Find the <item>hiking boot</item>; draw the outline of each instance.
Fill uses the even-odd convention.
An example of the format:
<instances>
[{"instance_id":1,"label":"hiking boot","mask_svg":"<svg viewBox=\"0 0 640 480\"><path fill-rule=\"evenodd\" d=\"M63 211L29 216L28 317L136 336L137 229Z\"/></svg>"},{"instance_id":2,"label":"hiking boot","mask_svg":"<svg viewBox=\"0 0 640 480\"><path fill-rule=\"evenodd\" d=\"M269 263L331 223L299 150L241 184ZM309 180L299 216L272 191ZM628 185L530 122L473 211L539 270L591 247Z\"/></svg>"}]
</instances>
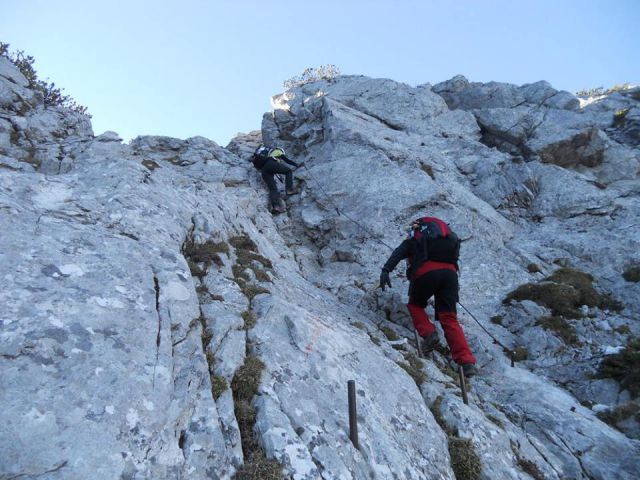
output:
<instances>
[{"instance_id":1,"label":"hiking boot","mask_svg":"<svg viewBox=\"0 0 640 480\"><path fill-rule=\"evenodd\" d=\"M463 364L462 367L465 378L469 378L475 376L478 372L478 370L475 364Z\"/></svg>"},{"instance_id":2,"label":"hiking boot","mask_svg":"<svg viewBox=\"0 0 640 480\"><path fill-rule=\"evenodd\" d=\"M422 338L421 346L423 354L433 351L439 344L439 338L437 332L432 333L427 335Z\"/></svg>"},{"instance_id":3,"label":"hiking boot","mask_svg":"<svg viewBox=\"0 0 640 480\"><path fill-rule=\"evenodd\" d=\"M287 196L291 196L296 195L300 193L300 190L295 188L292 190L287 190L286 193Z\"/></svg>"},{"instance_id":4,"label":"hiking boot","mask_svg":"<svg viewBox=\"0 0 640 480\"><path fill-rule=\"evenodd\" d=\"M277 214L286 212L286 206L281 202L280 204L272 206L271 212Z\"/></svg>"}]
</instances>

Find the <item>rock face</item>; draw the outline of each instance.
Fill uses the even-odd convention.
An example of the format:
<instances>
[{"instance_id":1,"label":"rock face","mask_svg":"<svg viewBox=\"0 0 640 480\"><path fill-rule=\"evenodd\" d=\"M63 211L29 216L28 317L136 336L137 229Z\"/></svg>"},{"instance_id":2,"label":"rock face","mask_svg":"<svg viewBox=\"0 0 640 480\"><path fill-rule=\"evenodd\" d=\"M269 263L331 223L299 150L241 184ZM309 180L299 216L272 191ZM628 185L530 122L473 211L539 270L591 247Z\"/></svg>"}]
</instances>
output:
<instances>
[{"instance_id":1,"label":"rock face","mask_svg":"<svg viewBox=\"0 0 640 480\"><path fill-rule=\"evenodd\" d=\"M605 163L600 169L586 171L606 185L613 179L621 180L629 176L628 169L615 175L616 169L612 157L626 156L625 163L636 173L638 166L637 146L640 140L637 130L637 120L638 88L623 90L590 102L583 108L579 108L580 100L569 93L555 90L548 83L543 81L521 87L493 82L485 84L470 82L460 75L450 80L434 86L433 90L443 96L450 108L473 112L482 130L484 143L511 154L530 160L536 159L565 167L597 167ZM605 162L605 152L611 155ZM611 156L613 150L618 151Z\"/></svg>"},{"instance_id":2,"label":"rock face","mask_svg":"<svg viewBox=\"0 0 640 480\"><path fill-rule=\"evenodd\" d=\"M230 478L253 458L247 431L268 456L279 462L287 479L454 479L460 443L475 451L481 463L480 478L632 479L640 469L638 429L628 418L620 431L602 422L595 412L638 400L612 380L590 378L604 354L640 332L638 284L621 277L628 265L639 262L637 148L632 145L633 129L605 122L623 107L630 122L639 103L630 95L615 94L581 109L576 98L543 82L522 87L500 84L472 84L460 76L435 87L411 87L388 80L348 77L306 85L274 97L274 112L264 116L262 131L238 137L226 149L204 138L139 137L126 146L112 131L94 138L88 119L61 109L46 109L11 63L0 59L0 240L1 303L0 326L1 478ZM375 290L379 268L402 237L402 226L426 212L447 219L463 239L461 301L493 336L511 349L526 347L530 355L511 368L508 357L466 313L459 315L483 373L472 380L468 406L462 402L444 350L421 362L416 359L403 282L397 271L391 292ZM591 273L595 295L611 293L620 304L584 300L582 319L568 319L579 342L570 343L537 321L553 313L553 306L518 299L502 304L507 293L523 283L562 283L549 277L560 264ZM304 187L300 196L290 197L287 216L273 217L267 212L265 187L246 157L262 141L283 146L303 167L295 173ZM349 443L346 381L356 380L361 449ZM264 365L250 411L241 400L245 367L258 359Z\"/></svg>"}]
</instances>

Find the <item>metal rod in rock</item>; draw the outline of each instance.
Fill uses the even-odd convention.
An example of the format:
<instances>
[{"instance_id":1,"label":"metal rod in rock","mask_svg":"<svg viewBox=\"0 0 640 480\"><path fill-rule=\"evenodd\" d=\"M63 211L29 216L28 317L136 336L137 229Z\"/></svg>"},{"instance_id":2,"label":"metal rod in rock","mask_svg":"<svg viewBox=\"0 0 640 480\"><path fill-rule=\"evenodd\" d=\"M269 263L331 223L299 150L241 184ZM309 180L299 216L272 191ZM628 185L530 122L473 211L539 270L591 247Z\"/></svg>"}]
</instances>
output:
<instances>
[{"instance_id":1,"label":"metal rod in rock","mask_svg":"<svg viewBox=\"0 0 640 480\"><path fill-rule=\"evenodd\" d=\"M350 439L355 448L359 450L357 419L356 397L355 384L355 380L348 380L348 397L349 419L349 425L350 431L349 433Z\"/></svg>"},{"instance_id":2,"label":"metal rod in rock","mask_svg":"<svg viewBox=\"0 0 640 480\"><path fill-rule=\"evenodd\" d=\"M459 365L458 368L460 380L460 385L462 393L464 403L468 406L468 398L467 393L466 382L464 372L462 365Z\"/></svg>"},{"instance_id":3,"label":"metal rod in rock","mask_svg":"<svg viewBox=\"0 0 640 480\"><path fill-rule=\"evenodd\" d=\"M414 333L417 349L418 354L419 358L424 358L424 355L422 350L422 346L420 341L420 337L417 331L417 330L414 329Z\"/></svg>"}]
</instances>

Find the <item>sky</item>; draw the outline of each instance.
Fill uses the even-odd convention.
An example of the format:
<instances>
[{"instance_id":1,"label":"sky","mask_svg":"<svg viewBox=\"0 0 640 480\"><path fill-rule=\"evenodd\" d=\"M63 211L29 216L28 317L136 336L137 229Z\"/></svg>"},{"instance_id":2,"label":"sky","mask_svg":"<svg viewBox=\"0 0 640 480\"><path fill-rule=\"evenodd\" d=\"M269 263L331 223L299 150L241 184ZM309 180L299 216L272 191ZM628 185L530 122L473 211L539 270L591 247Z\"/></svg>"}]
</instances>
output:
<instances>
[{"instance_id":1,"label":"sky","mask_svg":"<svg viewBox=\"0 0 640 480\"><path fill-rule=\"evenodd\" d=\"M288 0L110 0L0 0L0 40L35 57L37 73L64 88L64 92L89 108L95 133L113 130L127 141L139 135L165 135L181 138L202 135L225 146L236 133L259 129L263 113L270 110L270 96L282 92L283 81L301 73L307 67L334 64L345 74L390 78L413 85L441 82L461 73L473 81L498 81L519 84L547 80L556 88L570 91L627 82L640 84L640 0L481 0L329 0L313 2Z\"/></svg>"}]
</instances>

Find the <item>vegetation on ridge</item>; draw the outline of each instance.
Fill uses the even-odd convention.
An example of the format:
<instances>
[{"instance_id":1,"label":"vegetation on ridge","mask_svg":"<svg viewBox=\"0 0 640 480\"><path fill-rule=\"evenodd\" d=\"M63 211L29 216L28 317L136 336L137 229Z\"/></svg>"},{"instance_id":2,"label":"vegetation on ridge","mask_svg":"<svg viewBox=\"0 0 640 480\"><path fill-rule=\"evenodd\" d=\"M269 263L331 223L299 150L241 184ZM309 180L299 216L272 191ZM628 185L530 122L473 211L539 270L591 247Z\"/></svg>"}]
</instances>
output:
<instances>
[{"instance_id":1,"label":"vegetation on ridge","mask_svg":"<svg viewBox=\"0 0 640 480\"><path fill-rule=\"evenodd\" d=\"M339 68L332 64L327 64L313 68L309 67L305 69L301 75L291 77L283 82L283 89L288 90L322 80L332 80L341 74Z\"/></svg>"},{"instance_id":2,"label":"vegetation on ridge","mask_svg":"<svg viewBox=\"0 0 640 480\"><path fill-rule=\"evenodd\" d=\"M87 112L88 108L79 104L71 97L63 94L63 89L56 87L55 83L39 79L34 67L35 60L33 56L25 54L23 50L19 50L9 53L9 43L0 42L0 56L5 57L15 65L25 77L29 83L29 88L42 94L45 106L58 106L69 109L81 114L90 116Z\"/></svg>"},{"instance_id":3,"label":"vegetation on ridge","mask_svg":"<svg viewBox=\"0 0 640 480\"><path fill-rule=\"evenodd\" d=\"M627 83L620 84L616 84L606 90L603 86L587 89L583 89L576 92L575 95L581 97L592 97L608 95L618 92L625 91L630 89L634 87L634 85Z\"/></svg>"}]
</instances>

